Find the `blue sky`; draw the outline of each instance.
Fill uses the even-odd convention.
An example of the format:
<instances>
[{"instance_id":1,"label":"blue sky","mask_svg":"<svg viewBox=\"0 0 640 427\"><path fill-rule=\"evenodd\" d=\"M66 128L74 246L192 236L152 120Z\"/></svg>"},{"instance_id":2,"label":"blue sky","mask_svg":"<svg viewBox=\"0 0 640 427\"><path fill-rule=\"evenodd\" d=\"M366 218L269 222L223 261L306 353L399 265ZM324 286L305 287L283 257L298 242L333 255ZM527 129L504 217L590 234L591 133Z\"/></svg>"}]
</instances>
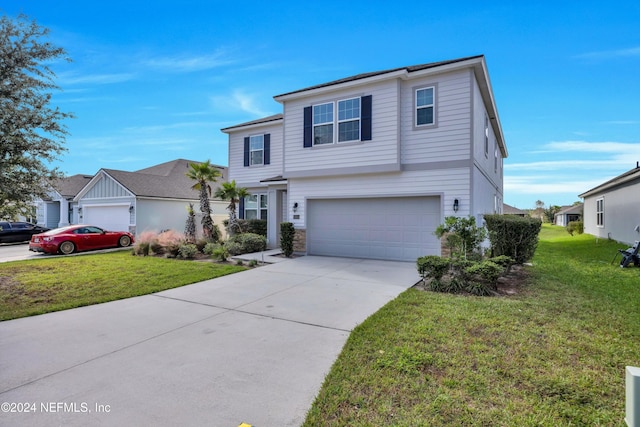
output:
<instances>
[{"instance_id":1,"label":"blue sky","mask_svg":"<svg viewBox=\"0 0 640 427\"><path fill-rule=\"evenodd\" d=\"M640 3L633 1L452 2L410 1L403 2L341 1L306 2L134 1L87 2L83 1L15 0L0 6L2 13L14 16L21 11L52 31L50 40L66 49L73 62L52 64L62 91L55 94L54 103L77 117L68 123L67 151L57 163L66 174L95 174L101 167L133 171L178 158L202 161L208 159L223 166L228 164L227 138L219 129L282 111L272 96L355 74L475 55L485 55L509 154L505 162L505 202L520 208L532 208L539 199L548 206L574 203L579 194L634 167L640 159Z\"/></svg>"}]
</instances>

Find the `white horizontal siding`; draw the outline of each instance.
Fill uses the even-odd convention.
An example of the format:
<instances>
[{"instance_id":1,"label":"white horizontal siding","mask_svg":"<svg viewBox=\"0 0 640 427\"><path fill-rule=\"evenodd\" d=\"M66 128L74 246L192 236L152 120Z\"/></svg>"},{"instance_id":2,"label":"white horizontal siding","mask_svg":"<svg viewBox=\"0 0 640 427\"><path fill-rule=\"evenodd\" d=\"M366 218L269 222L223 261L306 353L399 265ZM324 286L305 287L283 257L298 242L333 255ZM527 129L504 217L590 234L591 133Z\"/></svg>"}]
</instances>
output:
<instances>
[{"instance_id":1,"label":"white horizontal siding","mask_svg":"<svg viewBox=\"0 0 640 427\"><path fill-rule=\"evenodd\" d=\"M285 145L285 174L316 170L382 165L394 165L399 163L397 126L398 114L398 82L394 80L361 87L349 92L341 92L325 93L319 96L286 102L284 106L285 123L284 127ZM323 146L308 148L303 148L303 111L305 107L319 103L355 97L360 97L365 95L372 95L372 140L358 143L334 144L330 146Z\"/></svg>"},{"instance_id":2,"label":"white horizontal siding","mask_svg":"<svg viewBox=\"0 0 640 427\"><path fill-rule=\"evenodd\" d=\"M283 171L283 128L281 123L274 125L266 125L262 127L249 130L240 130L229 135L229 181L235 180L238 185L245 186L256 183L264 179L282 175ZM270 165L251 166L247 167L244 166L244 138L251 135L270 134Z\"/></svg>"},{"instance_id":3,"label":"white horizontal siding","mask_svg":"<svg viewBox=\"0 0 640 427\"><path fill-rule=\"evenodd\" d=\"M410 80L402 82L401 121L401 160L403 164L450 161L469 159L471 155L471 71L461 71L453 73L439 75L421 79ZM414 92L416 88L436 85L436 127L415 129L414 124Z\"/></svg>"},{"instance_id":4,"label":"white horizontal siding","mask_svg":"<svg viewBox=\"0 0 640 427\"><path fill-rule=\"evenodd\" d=\"M477 167L481 169L487 178L498 186L501 194L503 190L502 163L502 155L498 150L498 161L496 170L495 163L496 135L492 126L492 120L489 121L489 140L488 153L485 155L485 117L488 117L486 108L483 101L477 82L474 77L473 82L473 102L474 106L473 147L474 161Z\"/></svg>"},{"instance_id":5,"label":"white horizontal siding","mask_svg":"<svg viewBox=\"0 0 640 427\"><path fill-rule=\"evenodd\" d=\"M454 199L459 199L461 207L457 214L468 215L470 195L470 170L466 168L451 169L422 171L408 171L397 173L374 174L320 178L298 179L289 180L288 197L288 209L289 215L296 228L306 228L305 212L307 199L320 198L363 197L378 197L430 195L439 195L443 194L444 216L455 214L452 209ZM299 207L295 213L300 218L294 219L293 206L297 202Z\"/></svg>"},{"instance_id":6,"label":"white horizontal siding","mask_svg":"<svg viewBox=\"0 0 640 427\"><path fill-rule=\"evenodd\" d=\"M607 191L596 195L585 197L584 204L584 231L589 234L603 238L608 238L631 245L635 241L640 239L640 232L635 231L635 227L640 226L640 215L638 212L638 206L640 206L640 181L638 183ZM596 201L601 198L604 198L604 226L598 226L596 216Z\"/></svg>"}]
</instances>

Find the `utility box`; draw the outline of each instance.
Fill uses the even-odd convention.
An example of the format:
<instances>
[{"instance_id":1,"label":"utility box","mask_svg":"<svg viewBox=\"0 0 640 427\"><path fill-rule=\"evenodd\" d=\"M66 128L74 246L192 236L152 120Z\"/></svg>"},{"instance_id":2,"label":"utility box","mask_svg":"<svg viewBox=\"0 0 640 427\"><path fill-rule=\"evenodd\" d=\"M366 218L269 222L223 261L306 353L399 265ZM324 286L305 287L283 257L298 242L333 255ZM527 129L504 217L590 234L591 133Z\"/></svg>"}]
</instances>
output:
<instances>
[{"instance_id":1,"label":"utility box","mask_svg":"<svg viewBox=\"0 0 640 427\"><path fill-rule=\"evenodd\" d=\"M625 421L629 427L640 427L640 368L636 367L626 366L626 414Z\"/></svg>"}]
</instances>

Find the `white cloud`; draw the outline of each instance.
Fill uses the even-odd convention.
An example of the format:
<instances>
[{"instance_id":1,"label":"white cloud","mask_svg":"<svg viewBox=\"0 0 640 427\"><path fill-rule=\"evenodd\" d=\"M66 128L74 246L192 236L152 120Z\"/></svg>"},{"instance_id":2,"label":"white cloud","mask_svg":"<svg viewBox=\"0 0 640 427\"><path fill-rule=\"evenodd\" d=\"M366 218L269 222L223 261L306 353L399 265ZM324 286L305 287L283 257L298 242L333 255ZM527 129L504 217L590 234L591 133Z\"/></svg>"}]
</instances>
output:
<instances>
[{"instance_id":1,"label":"white cloud","mask_svg":"<svg viewBox=\"0 0 640 427\"><path fill-rule=\"evenodd\" d=\"M575 58L582 59L607 59L625 57L640 57L640 47L630 47L632 48L617 49L602 51L587 52L587 53L576 55Z\"/></svg>"},{"instance_id":2,"label":"white cloud","mask_svg":"<svg viewBox=\"0 0 640 427\"><path fill-rule=\"evenodd\" d=\"M215 108L224 111L228 111L229 109L240 110L256 117L261 117L268 116L273 113L266 111L261 108L253 95L249 95L238 89L234 91L231 95L223 96L214 96L210 98L211 102Z\"/></svg>"},{"instance_id":3,"label":"white cloud","mask_svg":"<svg viewBox=\"0 0 640 427\"><path fill-rule=\"evenodd\" d=\"M143 65L163 71L168 72L193 72L211 69L234 63L234 60L227 58L222 50L209 55L193 56L171 56L154 58L142 61Z\"/></svg>"},{"instance_id":4,"label":"white cloud","mask_svg":"<svg viewBox=\"0 0 640 427\"><path fill-rule=\"evenodd\" d=\"M135 78L135 75L131 73L98 74L77 75L77 73L68 73L60 75L60 86L79 84L111 84L129 81Z\"/></svg>"},{"instance_id":5,"label":"white cloud","mask_svg":"<svg viewBox=\"0 0 640 427\"><path fill-rule=\"evenodd\" d=\"M601 184L610 178L606 177L588 180L557 178L552 182L544 182L548 179L555 179L552 177L528 176L505 176L504 181L504 187L505 193L542 195L549 194L569 194L575 196L584 192Z\"/></svg>"}]
</instances>

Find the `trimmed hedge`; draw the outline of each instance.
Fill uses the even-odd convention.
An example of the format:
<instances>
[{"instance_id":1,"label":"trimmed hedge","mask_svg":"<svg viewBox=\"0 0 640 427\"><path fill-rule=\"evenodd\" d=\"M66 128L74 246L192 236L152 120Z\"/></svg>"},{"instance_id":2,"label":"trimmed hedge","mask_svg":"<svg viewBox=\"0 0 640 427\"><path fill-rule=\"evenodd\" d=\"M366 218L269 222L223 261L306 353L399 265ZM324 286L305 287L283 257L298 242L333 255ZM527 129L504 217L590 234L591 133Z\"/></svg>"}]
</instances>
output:
<instances>
[{"instance_id":1,"label":"trimmed hedge","mask_svg":"<svg viewBox=\"0 0 640 427\"><path fill-rule=\"evenodd\" d=\"M286 257L290 257L293 253L295 231L293 223L289 222L282 222L280 225L280 231L281 235L280 242L280 246L283 253Z\"/></svg>"},{"instance_id":2,"label":"trimmed hedge","mask_svg":"<svg viewBox=\"0 0 640 427\"><path fill-rule=\"evenodd\" d=\"M266 237L252 233L243 233L231 237L224 245L230 255L237 255L262 251L266 249Z\"/></svg>"},{"instance_id":3,"label":"trimmed hedge","mask_svg":"<svg viewBox=\"0 0 640 427\"><path fill-rule=\"evenodd\" d=\"M584 225L583 221L572 221L567 224L566 229L568 233L573 237L574 233L579 234L583 234L584 232Z\"/></svg>"},{"instance_id":4,"label":"trimmed hedge","mask_svg":"<svg viewBox=\"0 0 640 427\"><path fill-rule=\"evenodd\" d=\"M493 214L484 216L491 244L492 256L496 256L505 255L511 257L517 264L521 264L530 260L533 256L537 247L538 237L542 224L542 220L529 217L521 217L510 215Z\"/></svg>"}]
</instances>

